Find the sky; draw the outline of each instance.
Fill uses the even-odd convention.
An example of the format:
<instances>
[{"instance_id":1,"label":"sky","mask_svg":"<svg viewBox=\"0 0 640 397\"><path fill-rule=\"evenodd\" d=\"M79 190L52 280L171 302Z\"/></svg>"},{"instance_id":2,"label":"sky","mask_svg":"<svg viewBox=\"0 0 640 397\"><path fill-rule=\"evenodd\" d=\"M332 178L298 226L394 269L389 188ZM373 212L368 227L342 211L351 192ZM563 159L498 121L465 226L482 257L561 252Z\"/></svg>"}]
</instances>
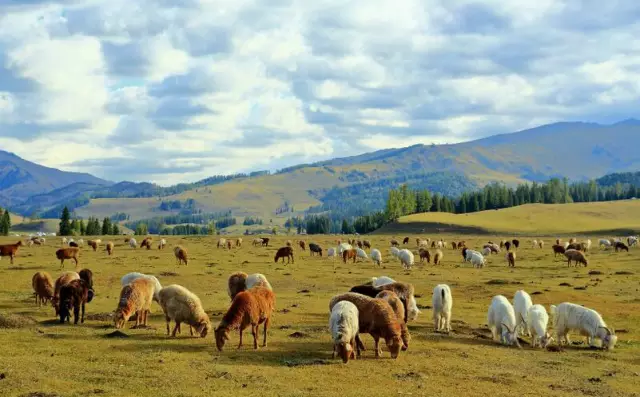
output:
<instances>
[{"instance_id":1,"label":"sky","mask_svg":"<svg viewBox=\"0 0 640 397\"><path fill-rule=\"evenodd\" d=\"M0 149L10 151L30 161L66 170L87 172L111 180L151 181L165 185L198 180L211 175L269 169L419 143L454 143L558 121L610 122L638 116L640 81L640 4L635 0L415 0L180 0L0 0Z\"/></svg>"}]
</instances>

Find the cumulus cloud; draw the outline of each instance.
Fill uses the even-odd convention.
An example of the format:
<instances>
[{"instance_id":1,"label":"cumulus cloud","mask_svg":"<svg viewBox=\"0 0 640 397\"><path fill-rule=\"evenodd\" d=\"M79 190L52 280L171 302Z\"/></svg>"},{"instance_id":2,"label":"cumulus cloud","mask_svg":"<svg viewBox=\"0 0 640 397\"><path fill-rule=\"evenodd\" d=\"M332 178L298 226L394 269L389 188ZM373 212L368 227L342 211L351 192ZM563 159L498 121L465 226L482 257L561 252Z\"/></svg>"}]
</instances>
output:
<instances>
[{"instance_id":1,"label":"cumulus cloud","mask_svg":"<svg viewBox=\"0 0 640 397\"><path fill-rule=\"evenodd\" d=\"M355 0L347 3L336 0L309 1L297 0L139 0L0 0L0 145L30 160L65 169L90 172L113 180L132 179L171 184L223 173L276 168L372 150L422 143L452 143L563 120L610 121L636 116L640 88L640 47L638 43L640 7L632 0L593 1L575 0Z\"/></svg>"}]
</instances>

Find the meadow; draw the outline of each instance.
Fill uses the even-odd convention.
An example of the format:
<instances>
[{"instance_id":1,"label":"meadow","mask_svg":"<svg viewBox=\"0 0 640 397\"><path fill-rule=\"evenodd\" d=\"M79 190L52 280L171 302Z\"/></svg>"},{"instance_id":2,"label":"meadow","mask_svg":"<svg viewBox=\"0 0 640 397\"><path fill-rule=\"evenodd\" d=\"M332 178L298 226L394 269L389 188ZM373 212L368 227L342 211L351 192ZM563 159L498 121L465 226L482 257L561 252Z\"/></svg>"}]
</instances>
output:
<instances>
[{"instance_id":1,"label":"meadow","mask_svg":"<svg viewBox=\"0 0 640 397\"><path fill-rule=\"evenodd\" d=\"M380 268L369 261L347 264L324 257L313 257L295 247L295 264L273 263L274 252L290 237L273 237L269 248L251 246L251 237L245 237L244 246L230 251L216 248L217 237L169 237L167 250L132 250L118 236L115 254L111 258L103 251L82 250L80 267L93 270L96 296L87 306L87 319L83 325L59 325L52 306L36 307L32 293L31 278L36 271L47 271L56 279L61 268L53 253L62 245L59 238L49 238L45 246L22 247L13 267L5 257L0 262L0 395L5 396L232 396L447 396L454 395L467 396L640 396L640 249L617 253L592 249L589 267L567 267L566 261L554 257L550 247L556 236L544 238L547 249L533 249L529 238L522 237L516 268L508 269L502 254L491 256L485 269L475 269L463 263L460 252L445 248L443 265L418 264L407 272L389 254L389 239L405 237L398 234L367 236L374 248L380 248L386 260ZM126 338L109 338L114 330L111 314L117 306L121 277L132 270L156 275L163 285L181 284L200 296L215 328L230 303L226 287L229 274L238 271L265 273L278 297L267 347L254 351L248 343L250 332L245 333L245 347L236 351L238 335L235 331L223 352L216 351L212 333L203 339L189 336L188 330L175 338L167 337L161 308L154 302L149 329L125 329ZM374 359L371 336L362 336L367 349L362 358L345 364L331 359L332 345L328 328L328 301L334 295L382 274L415 285L421 315L408 326L413 337L409 349L393 361L385 350L381 359ZM492 341L486 325L486 312L492 296L502 294L511 299L518 288L530 292L535 303L547 305L570 301L598 310L608 324L616 329L620 340L614 351L589 350L581 336L573 335L573 340L584 344L568 346L563 352L550 352L523 345L523 349L503 347ZM454 301L451 335L434 333L430 307L433 286L443 282L451 285ZM426 234L419 236L458 241L464 239L469 247L478 247L488 240L498 241L511 235L446 235ZM171 248L178 244L187 248L191 258L188 266L177 266ZM336 236L299 236L326 248L335 246ZM414 233L407 247L417 252ZM15 243L16 237L5 237L0 243ZM74 270L73 263L65 263L65 270Z\"/></svg>"}]
</instances>

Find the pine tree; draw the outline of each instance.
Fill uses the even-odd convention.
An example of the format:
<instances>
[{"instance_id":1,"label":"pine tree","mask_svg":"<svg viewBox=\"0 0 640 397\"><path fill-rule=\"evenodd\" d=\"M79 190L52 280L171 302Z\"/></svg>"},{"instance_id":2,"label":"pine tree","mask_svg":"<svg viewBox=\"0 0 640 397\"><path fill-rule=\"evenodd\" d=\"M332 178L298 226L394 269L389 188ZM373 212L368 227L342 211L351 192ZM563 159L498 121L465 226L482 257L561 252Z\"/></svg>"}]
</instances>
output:
<instances>
[{"instance_id":1,"label":"pine tree","mask_svg":"<svg viewBox=\"0 0 640 397\"><path fill-rule=\"evenodd\" d=\"M343 219L342 223L341 232L344 234L349 234L350 230L348 222L346 219Z\"/></svg>"},{"instance_id":2,"label":"pine tree","mask_svg":"<svg viewBox=\"0 0 640 397\"><path fill-rule=\"evenodd\" d=\"M115 236L121 235L120 234L120 232L119 227L117 223L113 223L112 227L112 231L111 234Z\"/></svg>"},{"instance_id":3,"label":"pine tree","mask_svg":"<svg viewBox=\"0 0 640 397\"><path fill-rule=\"evenodd\" d=\"M65 206L62 213L60 220L59 227L59 235L64 236L68 236L72 234L70 219L70 213L67 207Z\"/></svg>"},{"instance_id":4,"label":"pine tree","mask_svg":"<svg viewBox=\"0 0 640 397\"><path fill-rule=\"evenodd\" d=\"M84 220L81 219L79 222L79 231L80 235L85 235L86 233L86 229L85 225Z\"/></svg>"},{"instance_id":5,"label":"pine tree","mask_svg":"<svg viewBox=\"0 0 640 397\"><path fill-rule=\"evenodd\" d=\"M10 215L8 209L5 209L5 210L0 221L0 234L7 236L9 233L11 226L11 222Z\"/></svg>"},{"instance_id":6,"label":"pine tree","mask_svg":"<svg viewBox=\"0 0 640 397\"><path fill-rule=\"evenodd\" d=\"M107 235L111 234L112 230L111 220L107 217L106 216L103 220L102 227L102 235Z\"/></svg>"}]
</instances>

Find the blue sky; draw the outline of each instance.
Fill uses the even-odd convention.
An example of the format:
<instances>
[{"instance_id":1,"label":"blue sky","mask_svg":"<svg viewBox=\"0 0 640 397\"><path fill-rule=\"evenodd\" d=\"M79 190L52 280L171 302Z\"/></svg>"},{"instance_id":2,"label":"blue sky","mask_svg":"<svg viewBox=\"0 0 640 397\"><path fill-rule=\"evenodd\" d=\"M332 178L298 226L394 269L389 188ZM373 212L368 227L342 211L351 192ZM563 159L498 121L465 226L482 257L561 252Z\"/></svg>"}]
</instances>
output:
<instances>
[{"instance_id":1,"label":"blue sky","mask_svg":"<svg viewBox=\"0 0 640 397\"><path fill-rule=\"evenodd\" d=\"M557 121L575 120L609 122L637 116L640 85L640 3L632 0L597 1L593 0L355 0L351 1L245 0L67 0L0 0L0 146L29 160L64 169L89 172L113 180L143 180L167 184L200 179L211 175L272 168L418 143L453 143Z\"/></svg>"}]
</instances>

